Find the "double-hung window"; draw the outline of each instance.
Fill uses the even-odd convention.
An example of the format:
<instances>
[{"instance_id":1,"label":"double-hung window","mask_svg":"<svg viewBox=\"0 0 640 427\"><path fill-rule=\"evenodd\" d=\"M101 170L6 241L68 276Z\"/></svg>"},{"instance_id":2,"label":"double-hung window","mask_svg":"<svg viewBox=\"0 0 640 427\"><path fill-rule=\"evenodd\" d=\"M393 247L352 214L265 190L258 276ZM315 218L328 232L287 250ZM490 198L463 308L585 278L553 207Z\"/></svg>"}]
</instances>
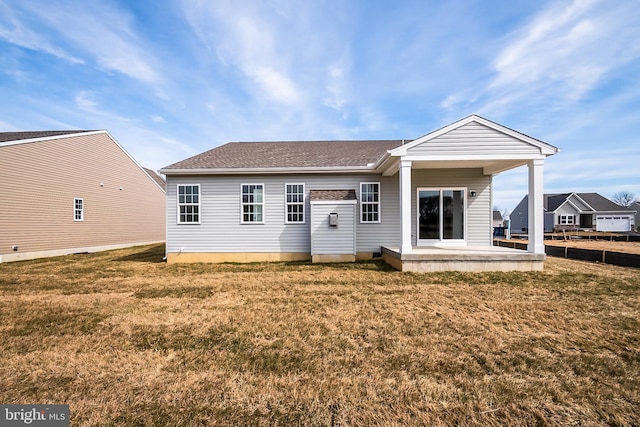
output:
<instances>
[{"instance_id":1,"label":"double-hung window","mask_svg":"<svg viewBox=\"0 0 640 427\"><path fill-rule=\"evenodd\" d=\"M195 184L193 185L177 185L178 209L178 224L200 224L200 184Z\"/></svg>"},{"instance_id":2,"label":"double-hung window","mask_svg":"<svg viewBox=\"0 0 640 427\"><path fill-rule=\"evenodd\" d=\"M365 182L360 184L360 199L361 222L364 223L380 223L380 183L370 182Z\"/></svg>"},{"instance_id":3,"label":"double-hung window","mask_svg":"<svg viewBox=\"0 0 640 427\"><path fill-rule=\"evenodd\" d=\"M304 184L285 184L286 196L286 212L285 223L304 223Z\"/></svg>"},{"instance_id":4,"label":"double-hung window","mask_svg":"<svg viewBox=\"0 0 640 427\"><path fill-rule=\"evenodd\" d=\"M84 206L83 199L81 198L74 198L74 221L83 221L84 219Z\"/></svg>"},{"instance_id":5,"label":"double-hung window","mask_svg":"<svg viewBox=\"0 0 640 427\"><path fill-rule=\"evenodd\" d=\"M264 223L264 184L241 184L241 223Z\"/></svg>"}]
</instances>

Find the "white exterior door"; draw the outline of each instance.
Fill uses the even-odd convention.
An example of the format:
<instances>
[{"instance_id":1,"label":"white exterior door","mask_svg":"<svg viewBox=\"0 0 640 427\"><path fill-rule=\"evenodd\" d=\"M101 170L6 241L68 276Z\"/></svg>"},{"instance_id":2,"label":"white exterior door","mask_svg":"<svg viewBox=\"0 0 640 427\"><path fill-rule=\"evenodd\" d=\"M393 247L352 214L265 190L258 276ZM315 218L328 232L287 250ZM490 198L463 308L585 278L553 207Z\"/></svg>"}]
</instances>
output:
<instances>
[{"instance_id":1,"label":"white exterior door","mask_svg":"<svg viewBox=\"0 0 640 427\"><path fill-rule=\"evenodd\" d=\"M619 232L630 231L631 224L630 217L626 216L612 215L598 215L596 218L596 231Z\"/></svg>"}]
</instances>

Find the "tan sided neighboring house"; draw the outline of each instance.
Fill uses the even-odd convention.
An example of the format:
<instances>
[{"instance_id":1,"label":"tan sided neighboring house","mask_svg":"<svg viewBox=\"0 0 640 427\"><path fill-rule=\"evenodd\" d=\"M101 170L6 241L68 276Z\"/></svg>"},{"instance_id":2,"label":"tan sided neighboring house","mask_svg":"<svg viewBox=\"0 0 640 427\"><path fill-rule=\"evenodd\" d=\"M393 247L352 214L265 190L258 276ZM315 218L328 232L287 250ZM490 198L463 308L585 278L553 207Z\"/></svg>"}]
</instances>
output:
<instances>
[{"instance_id":1,"label":"tan sided neighboring house","mask_svg":"<svg viewBox=\"0 0 640 427\"><path fill-rule=\"evenodd\" d=\"M165 241L165 191L162 177L141 167L107 131L70 130L66 131L0 132L0 180L4 188L0 195L0 262L21 260L83 252L88 252Z\"/></svg>"}]
</instances>

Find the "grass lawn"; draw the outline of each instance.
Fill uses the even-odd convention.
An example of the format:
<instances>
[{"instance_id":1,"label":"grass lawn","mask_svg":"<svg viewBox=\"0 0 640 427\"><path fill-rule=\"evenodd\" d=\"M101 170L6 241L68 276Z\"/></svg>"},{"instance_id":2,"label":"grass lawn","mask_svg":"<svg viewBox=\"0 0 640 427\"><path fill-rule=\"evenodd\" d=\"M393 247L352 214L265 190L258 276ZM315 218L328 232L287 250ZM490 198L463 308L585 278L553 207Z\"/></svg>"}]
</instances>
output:
<instances>
[{"instance_id":1,"label":"grass lawn","mask_svg":"<svg viewBox=\"0 0 640 427\"><path fill-rule=\"evenodd\" d=\"M607 425L636 426L640 424L640 270L548 257L544 272L400 274L379 262L316 266L304 263L167 265L161 261L164 246L147 247L0 265L0 403L70 403L72 425L278 425L282 426L527 425Z\"/></svg>"}]
</instances>

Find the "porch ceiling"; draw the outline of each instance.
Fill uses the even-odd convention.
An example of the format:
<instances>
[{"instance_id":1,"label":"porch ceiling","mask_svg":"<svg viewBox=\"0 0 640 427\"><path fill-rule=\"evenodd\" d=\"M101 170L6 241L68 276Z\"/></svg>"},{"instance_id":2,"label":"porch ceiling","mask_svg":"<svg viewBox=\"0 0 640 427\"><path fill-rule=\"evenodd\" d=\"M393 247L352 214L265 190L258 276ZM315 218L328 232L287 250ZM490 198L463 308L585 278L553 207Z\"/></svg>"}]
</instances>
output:
<instances>
[{"instance_id":1,"label":"porch ceiling","mask_svg":"<svg viewBox=\"0 0 640 427\"><path fill-rule=\"evenodd\" d=\"M526 165L529 159L503 159L499 160L491 159L470 159L466 160L412 160L412 169L482 169L484 175L493 175L525 165ZM398 172L399 168L399 159L397 158L381 172L385 176L391 176Z\"/></svg>"}]
</instances>

